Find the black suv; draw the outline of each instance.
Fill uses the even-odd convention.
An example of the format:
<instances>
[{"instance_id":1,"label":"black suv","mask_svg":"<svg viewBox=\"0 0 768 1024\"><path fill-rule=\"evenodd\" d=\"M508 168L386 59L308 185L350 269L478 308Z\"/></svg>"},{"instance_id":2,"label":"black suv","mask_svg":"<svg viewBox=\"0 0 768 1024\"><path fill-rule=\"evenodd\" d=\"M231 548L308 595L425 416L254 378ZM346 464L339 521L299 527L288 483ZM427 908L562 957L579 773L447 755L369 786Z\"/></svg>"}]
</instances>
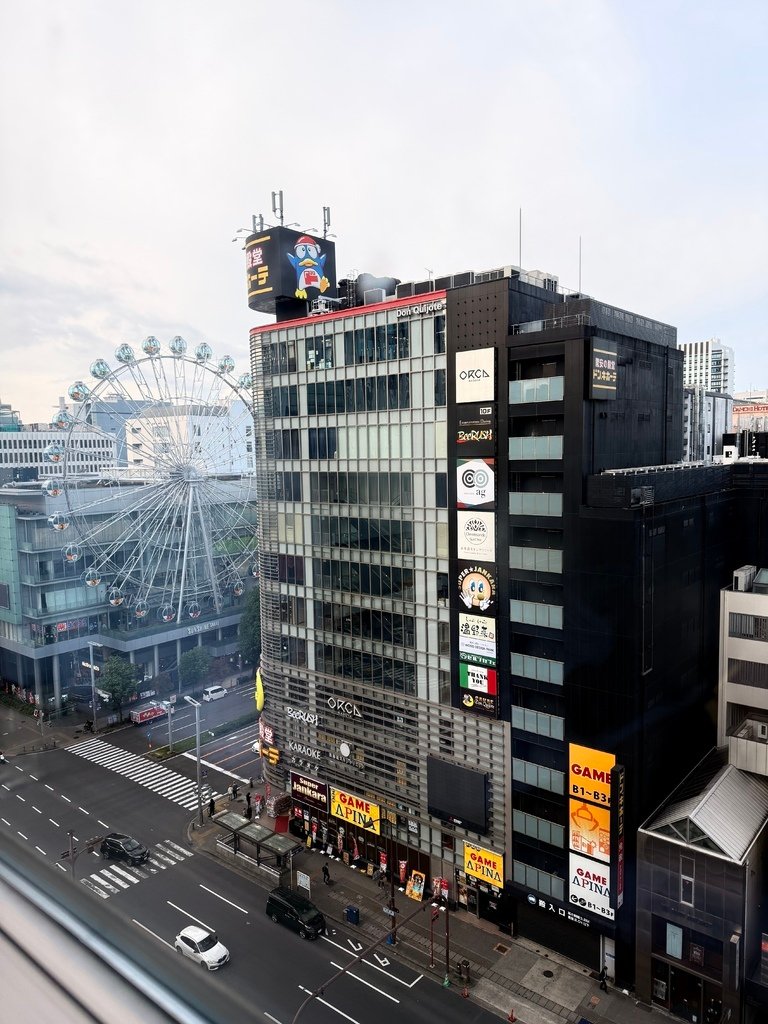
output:
<instances>
[{"instance_id":1,"label":"black suv","mask_svg":"<svg viewBox=\"0 0 768 1024\"><path fill-rule=\"evenodd\" d=\"M289 889L282 887L278 887L270 892L266 906L266 913L275 922L280 922L297 931L302 939L316 938L325 933L326 923L323 915L311 901Z\"/></svg>"},{"instance_id":2,"label":"black suv","mask_svg":"<svg viewBox=\"0 0 768 1024\"><path fill-rule=\"evenodd\" d=\"M101 856L105 859L123 860L135 865L142 864L149 859L150 853L148 849L136 840L126 835L117 833L111 833L105 837L101 844L100 850Z\"/></svg>"}]
</instances>

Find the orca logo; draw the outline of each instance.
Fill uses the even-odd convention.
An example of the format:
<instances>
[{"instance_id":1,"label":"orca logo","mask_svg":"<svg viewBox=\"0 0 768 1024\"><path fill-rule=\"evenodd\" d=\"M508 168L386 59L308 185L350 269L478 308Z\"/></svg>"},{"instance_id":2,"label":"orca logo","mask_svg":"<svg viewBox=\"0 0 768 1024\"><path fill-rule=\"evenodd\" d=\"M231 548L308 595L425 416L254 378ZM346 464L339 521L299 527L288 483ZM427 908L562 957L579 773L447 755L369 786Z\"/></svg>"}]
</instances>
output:
<instances>
[{"instance_id":1,"label":"orca logo","mask_svg":"<svg viewBox=\"0 0 768 1024\"><path fill-rule=\"evenodd\" d=\"M485 369L479 368L460 371L459 376L460 380L468 380L473 381L490 378L490 374Z\"/></svg>"}]
</instances>

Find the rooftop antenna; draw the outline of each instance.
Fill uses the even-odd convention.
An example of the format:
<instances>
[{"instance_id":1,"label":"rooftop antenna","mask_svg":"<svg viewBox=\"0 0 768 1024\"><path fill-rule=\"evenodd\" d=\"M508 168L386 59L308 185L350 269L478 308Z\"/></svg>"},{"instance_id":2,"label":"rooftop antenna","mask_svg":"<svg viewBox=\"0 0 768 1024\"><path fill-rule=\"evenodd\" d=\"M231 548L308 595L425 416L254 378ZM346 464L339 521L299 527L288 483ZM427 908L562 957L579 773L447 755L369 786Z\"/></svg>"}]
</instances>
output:
<instances>
[{"instance_id":1,"label":"rooftop antenna","mask_svg":"<svg viewBox=\"0 0 768 1024\"><path fill-rule=\"evenodd\" d=\"M283 206L283 190L271 192L272 204L272 212L278 219L281 226L282 226L284 221Z\"/></svg>"},{"instance_id":2,"label":"rooftop antenna","mask_svg":"<svg viewBox=\"0 0 768 1024\"><path fill-rule=\"evenodd\" d=\"M425 267L424 269L426 270L429 276L430 285L434 284L433 283L433 269L431 268Z\"/></svg>"},{"instance_id":3,"label":"rooftop antenna","mask_svg":"<svg viewBox=\"0 0 768 1024\"><path fill-rule=\"evenodd\" d=\"M325 240L328 236L328 229L331 223L331 215L329 206L322 206L323 220L323 237Z\"/></svg>"},{"instance_id":4,"label":"rooftop antenna","mask_svg":"<svg viewBox=\"0 0 768 1024\"><path fill-rule=\"evenodd\" d=\"M252 215L252 225L254 233L262 233L264 230L264 219L262 214L257 215Z\"/></svg>"},{"instance_id":5,"label":"rooftop antenna","mask_svg":"<svg viewBox=\"0 0 768 1024\"><path fill-rule=\"evenodd\" d=\"M522 209L520 206L519 211L519 261L518 265L521 271L522 269Z\"/></svg>"},{"instance_id":6,"label":"rooftop antenna","mask_svg":"<svg viewBox=\"0 0 768 1024\"><path fill-rule=\"evenodd\" d=\"M578 271L578 290L581 295L582 288L582 238L580 234L579 239L579 248Z\"/></svg>"}]
</instances>

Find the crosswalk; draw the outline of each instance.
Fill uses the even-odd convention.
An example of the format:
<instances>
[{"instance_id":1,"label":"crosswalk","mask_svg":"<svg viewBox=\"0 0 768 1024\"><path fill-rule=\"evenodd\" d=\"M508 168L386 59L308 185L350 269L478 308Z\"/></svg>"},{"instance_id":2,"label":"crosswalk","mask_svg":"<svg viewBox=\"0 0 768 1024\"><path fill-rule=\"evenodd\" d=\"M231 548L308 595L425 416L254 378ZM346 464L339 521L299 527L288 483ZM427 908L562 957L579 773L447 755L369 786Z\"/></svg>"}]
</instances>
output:
<instances>
[{"instance_id":1,"label":"crosswalk","mask_svg":"<svg viewBox=\"0 0 768 1024\"><path fill-rule=\"evenodd\" d=\"M140 866L123 863L118 864L113 861L108 861L106 866L86 877L80 878L80 882L102 899L106 899L128 889L154 874L174 866L192 856L192 852L187 850L170 840L166 840L150 848L150 859Z\"/></svg>"},{"instance_id":2,"label":"crosswalk","mask_svg":"<svg viewBox=\"0 0 768 1024\"><path fill-rule=\"evenodd\" d=\"M178 773L138 755L123 750L98 738L92 738L65 748L70 752L122 775L156 793L190 810L197 809L197 795L194 781ZM222 793L205 791L205 801L212 795L216 800Z\"/></svg>"}]
</instances>

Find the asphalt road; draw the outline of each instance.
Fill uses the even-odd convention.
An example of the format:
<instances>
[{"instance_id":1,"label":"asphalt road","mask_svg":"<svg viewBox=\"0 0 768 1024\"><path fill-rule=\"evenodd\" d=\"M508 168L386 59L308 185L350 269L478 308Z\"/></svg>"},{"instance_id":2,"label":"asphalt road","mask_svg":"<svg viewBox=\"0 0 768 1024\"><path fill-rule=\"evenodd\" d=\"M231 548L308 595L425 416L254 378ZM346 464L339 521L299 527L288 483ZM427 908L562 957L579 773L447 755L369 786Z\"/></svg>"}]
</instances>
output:
<instances>
[{"instance_id":1,"label":"asphalt road","mask_svg":"<svg viewBox=\"0 0 768 1024\"><path fill-rule=\"evenodd\" d=\"M70 865L60 856L68 847L67 829L73 829L80 842L110 830L126 831L145 843L152 851L149 863L133 871L84 851L75 862L77 884L86 886L92 896L132 923L150 949L172 949L175 936L186 924L201 923L216 930L231 954L231 962L219 971L205 975L207 982L239 997L252 1011L252 1020L289 1024L306 995L324 984L341 967L349 964L360 949L357 936L341 927L330 927L328 935L314 942L303 941L294 932L272 922L265 914L266 889L222 864L191 850L183 840L191 812L145 786L68 751L62 749L15 758L11 764L0 766L0 829L12 832L30 847L30 855L43 858L53 871L70 872ZM312 1000L299 1019L310 1024L376 1024L395 1020L417 1024L493 1021L497 1018L388 957L385 944L326 989L321 1000ZM205 969L184 960L185 968L198 974Z\"/></svg>"}]
</instances>

